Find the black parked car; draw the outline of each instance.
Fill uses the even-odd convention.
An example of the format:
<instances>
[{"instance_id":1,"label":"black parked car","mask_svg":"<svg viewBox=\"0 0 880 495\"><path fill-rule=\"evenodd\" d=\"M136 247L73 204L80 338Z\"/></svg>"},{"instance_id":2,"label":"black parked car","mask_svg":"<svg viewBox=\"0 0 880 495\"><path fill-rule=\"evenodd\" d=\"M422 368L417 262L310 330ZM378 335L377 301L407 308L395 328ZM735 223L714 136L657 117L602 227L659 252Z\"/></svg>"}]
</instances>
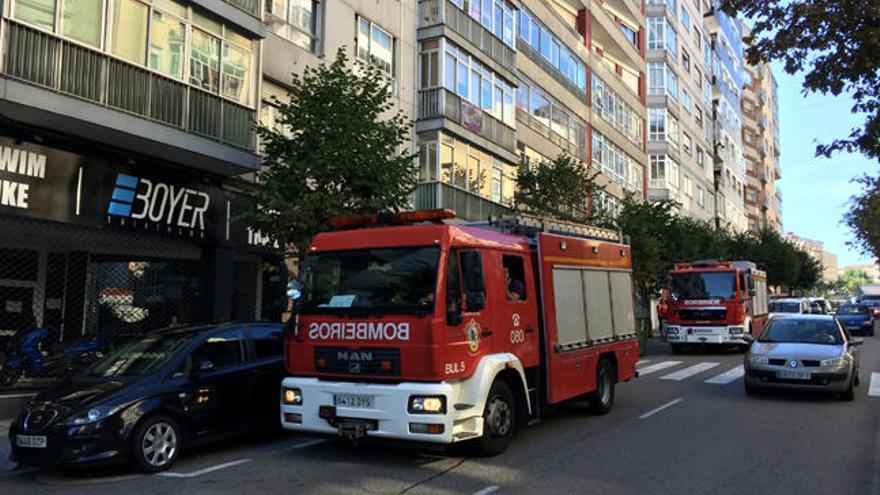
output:
<instances>
[{"instance_id":1,"label":"black parked car","mask_svg":"<svg viewBox=\"0 0 880 495\"><path fill-rule=\"evenodd\" d=\"M153 333L134 339L68 382L41 394L28 403L11 426L9 434L13 460L21 464L70 466L129 460L136 467L149 473L170 468L184 447L256 428L274 427L279 424L280 383L284 375L282 325L254 323L217 326L180 328Z\"/></svg>"}]
</instances>

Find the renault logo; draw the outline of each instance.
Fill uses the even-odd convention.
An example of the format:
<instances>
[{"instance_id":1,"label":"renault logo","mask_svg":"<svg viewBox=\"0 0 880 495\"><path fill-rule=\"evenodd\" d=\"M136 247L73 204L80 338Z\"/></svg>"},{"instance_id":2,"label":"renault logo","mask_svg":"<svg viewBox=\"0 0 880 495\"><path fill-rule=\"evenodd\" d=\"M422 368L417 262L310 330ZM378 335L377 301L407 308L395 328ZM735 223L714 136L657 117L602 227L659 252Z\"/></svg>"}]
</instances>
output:
<instances>
[{"instance_id":1,"label":"renault logo","mask_svg":"<svg viewBox=\"0 0 880 495\"><path fill-rule=\"evenodd\" d=\"M797 366L797 361L795 360L791 360L789 364L790 368L796 368Z\"/></svg>"}]
</instances>

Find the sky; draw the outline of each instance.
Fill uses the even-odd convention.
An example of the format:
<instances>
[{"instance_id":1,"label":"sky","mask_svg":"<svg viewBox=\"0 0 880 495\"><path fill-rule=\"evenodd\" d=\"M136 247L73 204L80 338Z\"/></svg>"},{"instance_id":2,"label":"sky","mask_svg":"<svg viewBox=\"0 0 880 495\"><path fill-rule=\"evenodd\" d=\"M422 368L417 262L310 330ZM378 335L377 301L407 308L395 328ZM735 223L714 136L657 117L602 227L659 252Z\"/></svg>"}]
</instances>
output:
<instances>
[{"instance_id":1,"label":"sky","mask_svg":"<svg viewBox=\"0 0 880 495\"><path fill-rule=\"evenodd\" d=\"M777 182L783 201L783 230L824 242L826 251L838 255L838 266L873 262L869 257L861 255L857 250L846 245L853 235L841 221L850 197L859 192L859 187L850 180L866 171L875 174L880 170L880 164L857 154L837 153L829 159L815 156L816 143L830 143L834 138L847 136L852 128L862 126L864 120L859 116L851 114L852 100L849 96L836 97L816 94L801 95L803 75L787 75L777 61L771 66L778 83L779 116L782 178Z\"/></svg>"}]
</instances>

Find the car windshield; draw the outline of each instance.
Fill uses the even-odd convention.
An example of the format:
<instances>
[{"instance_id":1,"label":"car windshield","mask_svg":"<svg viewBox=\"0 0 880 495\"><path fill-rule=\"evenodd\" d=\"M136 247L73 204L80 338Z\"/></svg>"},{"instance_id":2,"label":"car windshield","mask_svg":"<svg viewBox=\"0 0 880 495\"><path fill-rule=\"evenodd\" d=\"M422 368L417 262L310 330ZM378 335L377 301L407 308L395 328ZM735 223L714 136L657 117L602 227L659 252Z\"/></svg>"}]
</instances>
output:
<instances>
[{"instance_id":1,"label":"car windshield","mask_svg":"<svg viewBox=\"0 0 880 495\"><path fill-rule=\"evenodd\" d=\"M673 273L671 294L674 299L690 300L703 299L731 299L736 288L734 272L703 272L701 273Z\"/></svg>"},{"instance_id":2,"label":"car windshield","mask_svg":"<svg viewBox=\"0 0 880 495\"><path fill-rule=\"evenodd\" d=\"M801 306L799 302L769 302L769 312L774 313L801 313Z\"/></svg>"},{"instance_id":3,"label":"car windshield","mask_svg":"<svg viewBox=\"0 0 880 495\"><path fill-rule=\"evenodd\" d=\"M436 247L399 247L389 248L312 253L307 256L302 272L303 292L301 299L297 302L298 310L304 313L321 313L344 314L363 312L392 312L427 313L433 311L440 249Z\"/></svg>"},{"instance_id":4,"label":"car windshield","mask_svg":"<svg viewBox=\"0 0 880 495\"><path fill-rule=\"evenodd\" d=\"M870 310L867 306L857 305L841 305L838 311L838 315L865 315L870 314Z\"/></svg>"},{"instance_id":5,"label":"car windshield","mask_svg":"<svg viewBox=\"0 0 880 495\"><path fill-rule=\"evenodd\" d=\"M801 343L818 344L839 345L843 343L843 338L835 321L831 319L819 319L782 318L771 320L759 335L758 342L769 343Z\"/></svg>"},{"instance_id":6,"label":"car windshield","mask_svg":"<svg viewBox=\"0 0 880 495\"><path fill-rule=\"evenodd\" d=\"M128 342L116 351L93 365L87 372L87 376L98 377L132 377L145 375L158 369L172 358L191 338L190 334L171 333L173 334L151 335Z\"/></svg>"}]
</instances>

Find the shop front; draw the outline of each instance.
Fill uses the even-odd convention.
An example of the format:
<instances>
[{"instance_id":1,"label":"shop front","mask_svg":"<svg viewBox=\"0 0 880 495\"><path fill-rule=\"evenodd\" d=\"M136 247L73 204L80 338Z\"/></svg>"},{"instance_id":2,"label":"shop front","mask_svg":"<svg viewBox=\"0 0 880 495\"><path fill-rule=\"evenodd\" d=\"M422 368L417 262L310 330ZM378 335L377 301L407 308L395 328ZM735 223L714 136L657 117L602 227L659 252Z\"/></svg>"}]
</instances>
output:
<instances>
[{"instance_id":1,"label":"shop front","mask_svg":"<svg viewBox=\"0 0 880 495\"><path fill-rule=\"evenodd\" d=\"M236 220L247 202L223 188L222 179L140 157L117 154L35 134L5 133L0 127L0 344L16 335L38 327L47 328L53 341L68 342L95 335L115 336L192 323L276 318L276 307L286 279L276 250L253 242L256 237Z\"/></svg>"}]
</instances>

